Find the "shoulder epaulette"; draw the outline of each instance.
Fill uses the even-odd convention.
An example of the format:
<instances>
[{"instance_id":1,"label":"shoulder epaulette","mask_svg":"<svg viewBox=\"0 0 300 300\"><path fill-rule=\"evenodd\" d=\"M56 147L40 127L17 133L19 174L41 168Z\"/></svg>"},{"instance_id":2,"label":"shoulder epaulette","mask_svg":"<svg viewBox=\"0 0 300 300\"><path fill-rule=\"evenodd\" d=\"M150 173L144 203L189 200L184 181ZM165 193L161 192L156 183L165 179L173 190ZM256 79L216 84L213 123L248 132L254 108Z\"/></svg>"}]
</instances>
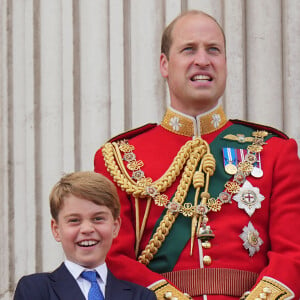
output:
<instances>
[{"instance_id":1,"label":"shoulder epaulette","mask_svg":"<svg viewBox=\"0 0 300 300\"><path fill-rule=\"evenodd\" d=\"M116 136L111 138L108 142L114 142L120 140L126 139L130 139L140 134L150 130L156 127L158 125L155 123L149 123L139 127L138 127L122 133Z\"/></svg>"},{"instance_id":2,"label":"shoulder epaulette","mask_svg":"<svg viewBox=\"0 0 300 300\"><path fill-rule=\"evenodd\" d=\"M265 130L280 137L284 139L289 139L289 137L283 132L275 128L268 126L251 122L246 121L242 120L234 119L229 120L233 123L238 124L239 124L251 127L258 130Z\"/></svg>"}]
</instances>

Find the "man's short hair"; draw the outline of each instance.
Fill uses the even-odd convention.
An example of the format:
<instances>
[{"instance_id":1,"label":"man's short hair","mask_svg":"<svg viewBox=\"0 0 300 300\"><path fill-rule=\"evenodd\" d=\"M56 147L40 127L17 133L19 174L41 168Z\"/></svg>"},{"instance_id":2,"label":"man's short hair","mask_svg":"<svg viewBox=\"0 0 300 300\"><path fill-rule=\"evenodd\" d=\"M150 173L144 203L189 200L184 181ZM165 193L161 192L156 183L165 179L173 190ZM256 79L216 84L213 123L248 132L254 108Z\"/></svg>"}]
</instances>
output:
<instances>
[{"instance_id":1,"label":"man's short hair","mask_svg":"<svg viewBox=\"0 0 300 300\"><path fill-rule=\"evenodd\" d=\"M178 20L188 15L203 15L208 17L214 21L217 24L221 31L223 36L225 49L226 49L226 41L225 34L223 29L217 21L217 20L210 15L202 11L198 10L190 10L184 12L179 15L167 26L163 32L161 42L161 53L165 54L168 60L169 58L169 52L173 41L172 40L172 34L174 27Z\"/></svg>"}]
</instances>

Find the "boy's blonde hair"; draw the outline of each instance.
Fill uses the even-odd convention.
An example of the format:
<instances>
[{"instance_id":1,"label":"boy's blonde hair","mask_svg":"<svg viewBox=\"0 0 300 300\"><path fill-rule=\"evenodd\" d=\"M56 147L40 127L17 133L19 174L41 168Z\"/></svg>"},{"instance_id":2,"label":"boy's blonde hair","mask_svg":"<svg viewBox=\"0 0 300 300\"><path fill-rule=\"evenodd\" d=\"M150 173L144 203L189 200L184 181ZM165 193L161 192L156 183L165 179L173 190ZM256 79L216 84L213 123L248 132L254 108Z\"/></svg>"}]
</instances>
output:
<instances>
[{"instance_id":1,"label":"boy's blonde hair","mask_svg":"<svg viewBox=\"0 0 300 300\"><path fill-rule=\"evenodd\" d=\"M114 219L118 218L120 214L120 204L118 194L115 185L111 181L101 174L90 171L79 171L64 175L53 187L49 197L50 203L50 209L52 217L54 220L58 221L58 215L64 204L64 198L70 195L85 199L99 205L107 206L111 211Z\"/></svg>"}]
</instances>

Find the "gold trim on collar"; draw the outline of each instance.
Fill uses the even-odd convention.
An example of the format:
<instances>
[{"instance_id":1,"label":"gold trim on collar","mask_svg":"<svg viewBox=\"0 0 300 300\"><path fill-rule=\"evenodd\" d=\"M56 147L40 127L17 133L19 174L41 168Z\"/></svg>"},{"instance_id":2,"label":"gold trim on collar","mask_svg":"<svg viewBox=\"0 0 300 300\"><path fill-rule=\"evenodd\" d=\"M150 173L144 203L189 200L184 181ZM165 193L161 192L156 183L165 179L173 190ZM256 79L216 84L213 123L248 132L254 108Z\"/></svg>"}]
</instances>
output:
<instances>
[{"instance_id":1,"label":"gold trim on collar","mask_svg":"<svg viewBox=\"0 0 300 300\"><path fill-rule=\"evenodd\" d=\"M207 113L199 115L195 118L188 115L183 114L169 107L166 112L162 121L161 126L166 129L172 132L180 135L189 136L199 136L213 132L224 126L227 121L227 119L221 105L218 105L215 109Z\"/></svg>"}]
</instances>

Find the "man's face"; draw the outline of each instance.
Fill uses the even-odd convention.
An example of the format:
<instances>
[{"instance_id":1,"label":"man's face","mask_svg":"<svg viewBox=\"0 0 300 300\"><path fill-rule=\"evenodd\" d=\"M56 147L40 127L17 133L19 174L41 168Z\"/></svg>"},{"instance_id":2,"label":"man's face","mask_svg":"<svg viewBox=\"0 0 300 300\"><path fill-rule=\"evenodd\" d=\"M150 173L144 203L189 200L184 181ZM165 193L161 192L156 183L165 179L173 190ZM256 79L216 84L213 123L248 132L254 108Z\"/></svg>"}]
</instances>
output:
<instances>
[{"instance_id":1,"label":"man's face","mask_svg":"<svg viewBox=\"0 0 300 300\"><path fill-rule=\"evenodd\" d=\"M58 219L56 223L55 219L51 221L51 226L54 238L61 243L67 259L71 261L87 268L94 268L105 262L106 255L110 248L113 240L118 234L120 226L120 218L114 220L112 213L108 207L102 205L98 205L90 201L79 198L73 195L69 195L64 200L64 204L58 215Z\"/></svg>"},{"instance_id":2,"label":"man's face","mask_svg":"<svg viewBox=\"0 0 300 300\"><path fill-rule=\"evenodd\" d=\"M167 79L169 87L172 107L184 113L190 114L193 111L200 113L204 112L214 107L225 90L227 72L225 46L225 42L221 31L216 22L207 16L199 14L185 16L178 20L173 29L172 34L172 44L170 48L168 60L165 54L161 54L160 63L160 67L162 76Z\"/></svg>"}]
</instances>

